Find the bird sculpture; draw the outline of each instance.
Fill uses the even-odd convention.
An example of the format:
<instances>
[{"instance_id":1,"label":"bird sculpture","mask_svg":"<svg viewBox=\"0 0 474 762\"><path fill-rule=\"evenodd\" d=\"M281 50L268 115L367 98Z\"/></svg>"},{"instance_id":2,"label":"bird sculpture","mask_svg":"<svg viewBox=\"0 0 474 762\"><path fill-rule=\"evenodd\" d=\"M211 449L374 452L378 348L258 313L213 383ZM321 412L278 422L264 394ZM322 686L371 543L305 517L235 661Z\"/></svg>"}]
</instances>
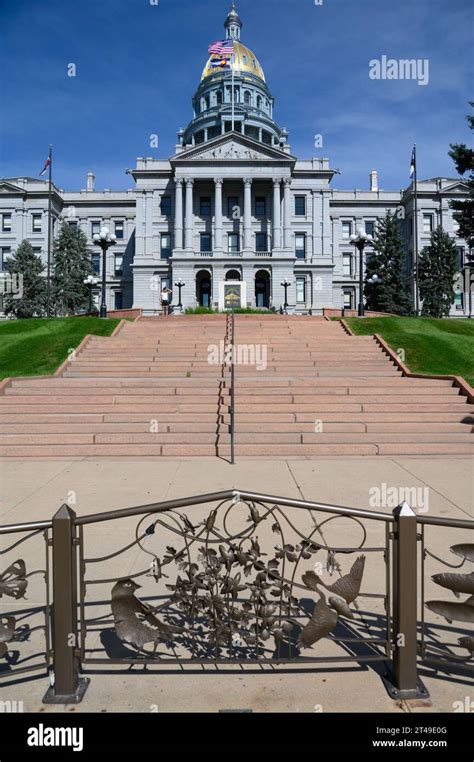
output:
<instances>
[{"instance_id":1,"label":"bird sculpture","mask_svg":"<svg viewBox=\"0 0 474 762\"><path fill-rule=\"evenodd\" d=\"M320 599L316 604L309 622L305 625L299 635L298 644L304 648L308 648L321 639L327 636L334 628L338 621L338 613L332 610L327 604L325 596L321 591L317 590Z\"/></svg>"},{"instance_id":2,"label":"bird sculpture","mask_svg":"<svg viewBox=\"0 0 474 762\"><path fill-rule=\"evenodd\" d=\"M322 586L332 593L342 598L349 604L355 601L359 594L365 565L365 556L361 555L355 561L349 573L343 576L334 583L330 585L325 584L316 573L311 571L307 572L303 575L303 582L311 589L318 591L318 585Z\"/></svg>"},{"instance_id":3,"label":"bird sculpture","mask_svg":"<svg viewBox=\"0 0 474 762\"><path fill-rule=\"evenodd\" d=\"M113 587L111 605L116 633L121 640L133 646L138 650L142 650L144 645L153 642L155 652L159 642L169 643L181 629L167 624L159 620L154 614L151 608L145 604L136 597L135 591L142 587L130 579L119 580Z\"/></svg>"}]
</instances>

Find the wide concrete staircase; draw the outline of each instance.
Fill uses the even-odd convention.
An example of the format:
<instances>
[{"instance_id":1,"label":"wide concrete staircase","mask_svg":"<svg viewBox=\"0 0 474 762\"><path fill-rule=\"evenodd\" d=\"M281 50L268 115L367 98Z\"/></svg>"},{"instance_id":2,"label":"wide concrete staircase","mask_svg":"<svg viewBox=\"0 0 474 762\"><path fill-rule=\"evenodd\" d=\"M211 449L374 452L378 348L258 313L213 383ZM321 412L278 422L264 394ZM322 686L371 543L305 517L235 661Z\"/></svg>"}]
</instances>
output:
<instances>
[{"instance_id":1,"label":"wide concrete staircase","mask_svg":"<svg viewBox=\"0 0 474 762\"><path fill-rule=\"evenodd\" d=\"M339 323L310 317L237 315L236 324L237 362L235 366L236 456L417 455L470 454L473 410L450 380L405 379L372 337L350 337ZM228 326L225 316L192 316L141 320L126 324L114 338L93 337L59 377L13 380L0 397L0 456L34 456L180 456L213 455L229 458L230 363L224 361L223 346Z\"/></svg>"}]
</instances>

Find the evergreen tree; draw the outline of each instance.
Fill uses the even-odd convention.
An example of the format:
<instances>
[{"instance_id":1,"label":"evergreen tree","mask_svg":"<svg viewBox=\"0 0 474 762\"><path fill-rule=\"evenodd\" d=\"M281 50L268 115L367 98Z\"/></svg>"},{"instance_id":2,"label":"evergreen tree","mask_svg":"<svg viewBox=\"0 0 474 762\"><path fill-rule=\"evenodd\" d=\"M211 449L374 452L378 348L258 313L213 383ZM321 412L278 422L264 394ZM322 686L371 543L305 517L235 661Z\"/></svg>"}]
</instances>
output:
<instances>
[{"instance_id":1,"label":"evergreen tree","mask_svg":"<svg viewBox=\"0 0 474 762\"><path fill-rule=\"evenodd\" d=\"M388 210L385 217L377 222L374 241L374 254L368 259L366 269L366 279L364 292L369 310L405 315L412 313L412 307L407 278L404 274L404 253L402 241L400 236L399 223L395 215ZM378 277L376 284L368 282L374 275Z\"/></svg>"},{"instance_id":2,"label":"evergreen tree","mask_svg":"<svg viewBox=\"0 0 474 762\"><path fill-rule=\"evenodd\" d=\"M451 150L448 154L453 160L460 175L470 174L466 182L469 188L469 198L464 201L455 201L451 202L451 207L455 212L455 217L459 223L459 236L465 239L470 251L470 261L474 265L474 150L468 147L464 144L451 144ZM468 116L467 119L469 123L471 130L474 130L474 116ZM469 104L474 107L474 100Z\"/></svg>"},{"instance_id":3,"label":"evergreen tree","mask_svg":"<svg viewBox=\"0 0 474 762\"><path fill-rule=\"evenodd\" d=\"M3 307L6 314L14 316L19 319L24 319L44 316L46 296L46 281L43 275L45 268L40 257L35 254L31 245L28 241L24 240L18 247L14 255L5 261L5 271L13 276L11 283L17 293L8 290L3 299ZM17 294L21 298L14 298Z\"/></svg>"},{"instance_id":4,"label":"evergreen tree","mask_svg":"<svg viewBox=\"0 0 474 762\"><path fill-rule=\"evenodd\" d=\"M79 310L88 308L89 300L89 293L88 288L84 283L85 278L92 273L91 256L87 249L87 240L83 232L64 222L54 243L52 269L51 306L53 313L60 315L73 314Z\"/></svg>"},{"instance_id":5,"label":"evergreen tree","mask_svg":"<svg viewBox=\"0 0 474 762\"><path fill-rule=\"evenodd\" d=\"M423 303L422 310L422 315L438 318L449 316L450 310L455 298L454 283L457 270L457 254L454 240L440 227L439 227L432 233L430 245L425 247L420 253L419 266L419 276L420 296Z\"/></svg>"}]
</instances>

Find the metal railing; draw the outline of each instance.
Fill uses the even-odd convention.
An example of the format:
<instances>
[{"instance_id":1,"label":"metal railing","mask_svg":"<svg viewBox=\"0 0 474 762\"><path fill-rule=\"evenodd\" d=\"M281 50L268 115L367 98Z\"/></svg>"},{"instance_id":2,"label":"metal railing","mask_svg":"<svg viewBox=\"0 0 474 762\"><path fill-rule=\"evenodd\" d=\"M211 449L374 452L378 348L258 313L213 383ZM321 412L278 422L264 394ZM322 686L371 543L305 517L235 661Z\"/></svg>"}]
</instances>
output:
<instances>
[{"instance_id":1,"label":"metal railing","mask_svg":"<svg viewBox=\"0 0 474 762\"><path fill-rule=\"evenodd\" d=\"M72 703L80 701L89 683L84 673L98 671L99 665L148 666L220 664L272 665L291 664L305 668L318 663L385 662L389 670L384 680L391 696L398 698L428 696L418 674L418 662L431 660L429 637L441 653L442 670L472 670L472 637L467 634L442 646L436 620L426 621L425 608L451 621L473 622L474 610L469 600L425 601L426 559L442 560L425 545L425 528L443 529L443 539L463 529L462 542L451 546L457 567L473 562L473 545L466 542L465 530L474 530L474 521L417 516L405 502L390 514L233 489L81 517L64 504L51 520L0 527L0 535L22 535L0 551L0 557L14 555L14 560L0 575L0 595L14 598L14 610L0 616L0 675L11 681L28 670L49 671L51 685L44 698L45 703ZM41 541L45 542L45 568L27 572L25 560L17 558L19 545ZM98 524L137 517L133 538L123 545L112 530L103 533L98 544ZM469 594L473 575L443 574L433 576L432 583L459 594ZM27 588L31 599L45 603L20 609ZM31 654L40 636L43 652ZM442 634L460 634L452 624ZM136 571L137 549L142 560ZM371 521L370 533L364 524Z\"/></svg>"}]
</instances>

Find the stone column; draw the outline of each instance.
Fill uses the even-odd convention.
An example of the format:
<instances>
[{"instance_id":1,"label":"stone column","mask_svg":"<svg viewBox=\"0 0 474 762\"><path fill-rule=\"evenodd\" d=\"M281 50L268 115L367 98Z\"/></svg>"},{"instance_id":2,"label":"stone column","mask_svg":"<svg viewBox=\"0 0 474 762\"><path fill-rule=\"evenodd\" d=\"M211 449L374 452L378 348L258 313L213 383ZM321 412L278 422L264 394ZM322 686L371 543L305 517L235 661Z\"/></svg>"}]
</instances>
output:
<instances>
[{"instance_id":1,"label":"stone column","mask_svg":"<svg viewBox=\"0 0 474 762\"><path fill-rule=\"evenodd\" d=\"M175 210L175 240L174 245L176 249L183 249L183 178L176 178L175 181L176 187Z\"/></svg>"},{"instance_id":2,"label":"stone column","mask_svg":"<svg viewBox=\"0 0 474 762\"><path fill-rule=\"evenodd\" d=\"M222 253L223 225L223 178L218 177L214 178L215 188L215 226L214 249Z\"/></svg>"},{"instance_id":3,"label":"stone column","mask_svg":"<svg viewBox=\"0 0 474 762\"><path fill-rule=\"evenodd\" d=\"M188 176L185 181L186 183L186 201L185 234L185 250L193 250L194 219L193 200L193 191L194 179Z\"/></svg>"},{"instance_id":4,"label":"stone column","mask_svg":"<svg viewBox=\"0 0 474 762\"><path fill-rule=\"evenodd\" d=\"M252 178L248 177L244 179L244 250L252 250L252 206L251 202Z\"/></svg>"},{"instance_id":5,"label":"stone column","mask_svg":"<svg viewBox=\"0 0 474 762\"><path fill-rule=\"evenodd\" d=\"M291 186L292 178L287 176L284 180L284 249L291 249L291 215L292 211L291 206L291 202L292 198L291 193Z\"/></svg>"},{"instance_id":6,"label":"stone column","mask_svg":"<svg viewBox=\"0 0 474 762\"><path fill-rule=\"evenodd\" d=\"M281 187L280 189L281 182L281 178L273 178L273 234L272 249L281 249Z\"/></svg>"}]
</instances>

